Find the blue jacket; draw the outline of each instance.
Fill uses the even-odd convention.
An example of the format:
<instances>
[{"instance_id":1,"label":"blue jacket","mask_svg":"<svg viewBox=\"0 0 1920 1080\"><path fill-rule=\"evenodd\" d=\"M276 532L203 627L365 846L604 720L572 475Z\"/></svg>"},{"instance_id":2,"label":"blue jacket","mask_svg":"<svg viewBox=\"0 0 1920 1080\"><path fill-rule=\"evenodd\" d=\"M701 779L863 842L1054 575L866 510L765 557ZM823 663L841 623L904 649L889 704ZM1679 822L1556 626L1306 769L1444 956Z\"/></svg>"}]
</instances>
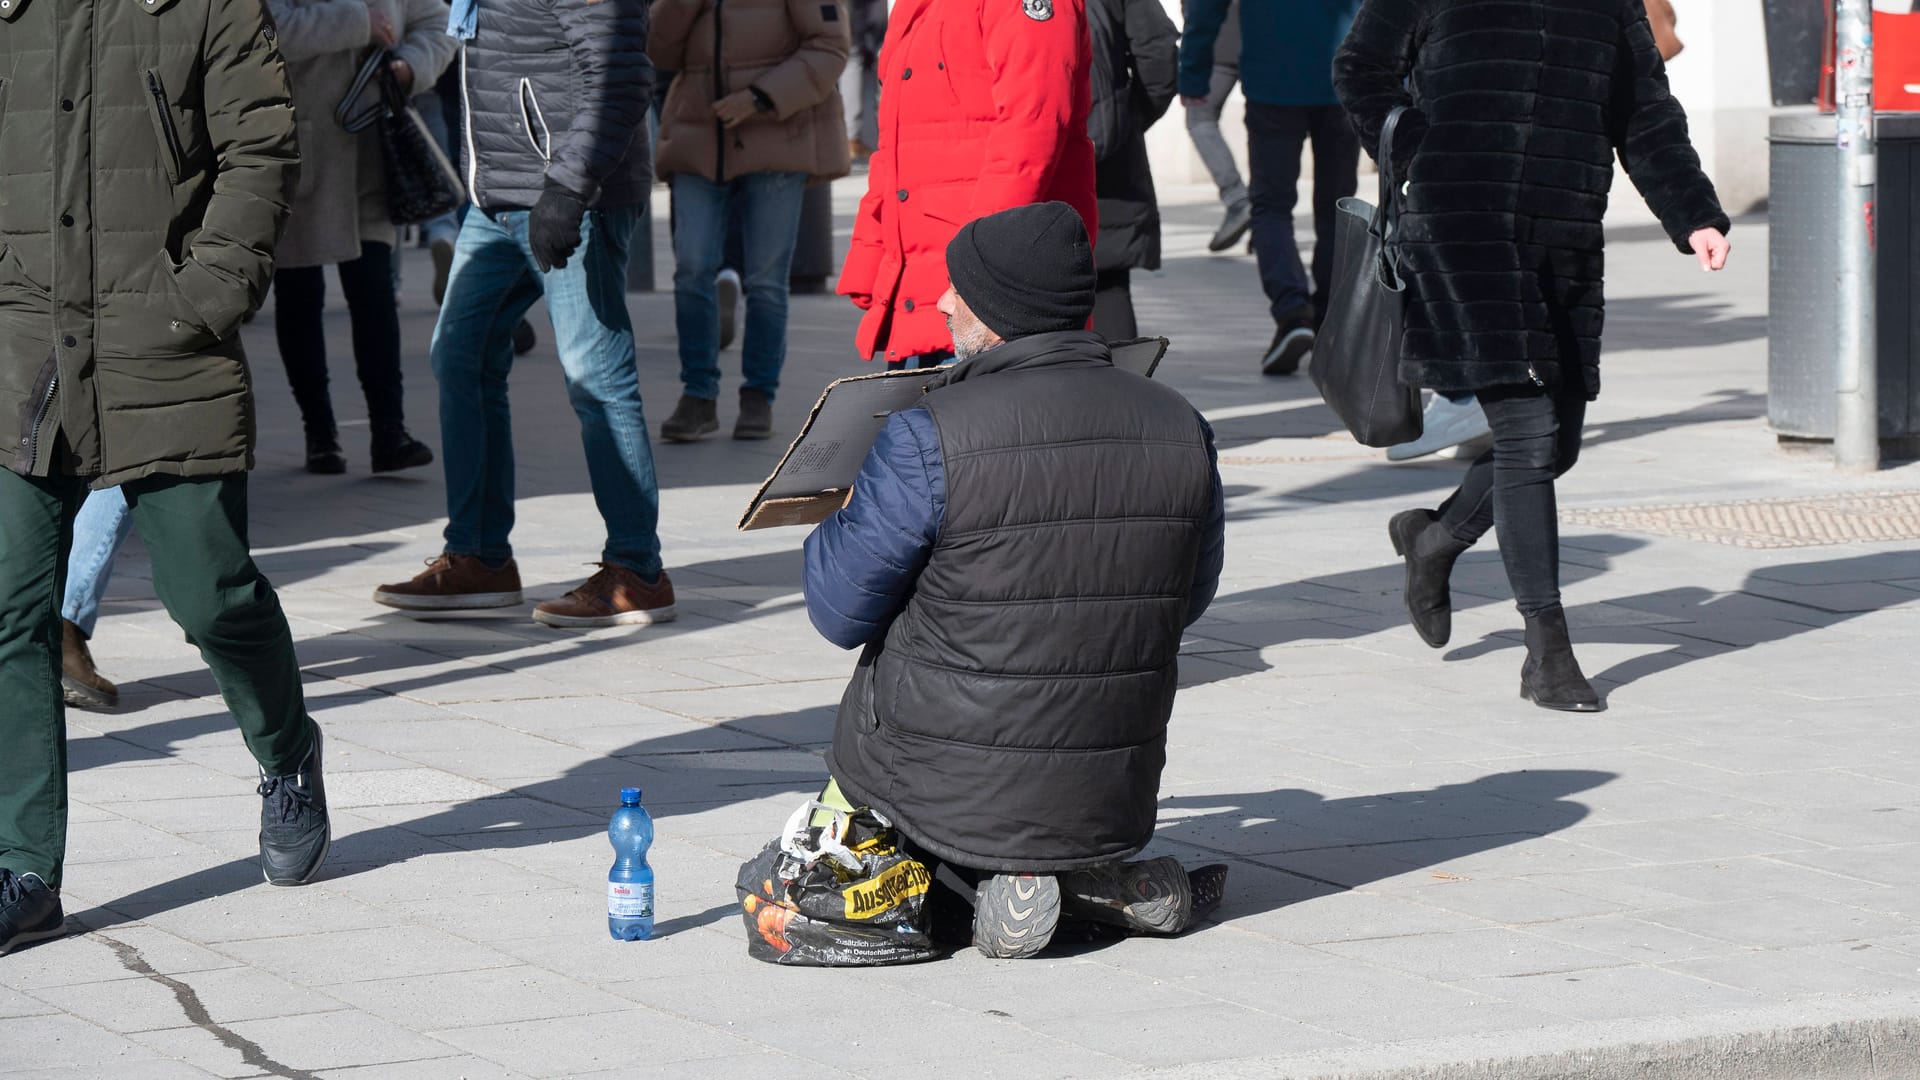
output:
<instances>
[{"instance_id":1,"label":"blue jacket","mask_svg":"<svg viewBox=\"0 0 1920 1080\"><path fill-rule=\"evenodd\" d=\"M1250 103L1280 106L1315 106L1339 104L1332 85L1332 58L1347 35L1359 5L1357 0L1241 0L1239 7L1241 38L1239 72L1243 93ZM1180 52L1180 94L1190 97L1207 97L1214 63L1214 47L1231 0L1186 0L1184 29Z\"/></svg>"},{"instance_id":2,"label":"blue jacket","mask_svg":"<svg viewBox=\"0 0 1920 1080\"><path fill-rule=\"evenodd\" d=\"M866 459L855 485L856 499L814 530L805 543L804 590L810 621L825 638L846 650L880 639L904 608L939 534L946 510L945 476L939 437L929 410L918 408L897 413L887 422ZM1224 495L1217 471L1217 452L1208 426L1208 454L1216 463L1213 510L1187 613L1188 626L1203 614L1215 596L1224 562Z\"/></svg>"}]
</instances>

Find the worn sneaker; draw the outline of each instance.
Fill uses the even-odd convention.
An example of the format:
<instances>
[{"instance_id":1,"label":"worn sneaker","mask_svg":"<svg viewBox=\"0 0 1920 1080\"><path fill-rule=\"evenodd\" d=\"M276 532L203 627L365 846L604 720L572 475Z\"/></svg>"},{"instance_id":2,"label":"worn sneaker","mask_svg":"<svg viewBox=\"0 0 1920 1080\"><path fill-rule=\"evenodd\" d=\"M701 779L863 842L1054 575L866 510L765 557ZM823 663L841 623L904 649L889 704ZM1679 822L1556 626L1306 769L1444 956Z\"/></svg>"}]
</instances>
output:
<instances>
[{"instance_id":1,"label":"worn sneaker","mask_svg":"<svg viewBox=\"0 0 1920 1080\"><path fill-rule=\"evenodd\" d=\"M770 438L772 431L771 400L764 391L751 388L741 388L739 395L739 411L733 435L736 440L760 440Z\"/></svg>"},{"instance_id":2,"label":"worn sneaker","mask_svg":"<svg viewBox=\"0 0 1920 1080\"><path fill-rule=\"evenodd\" d=\"M75 623L62 619L62 684L64 698L67 706L91 710L115 709L120 699L117 686L97 672L86 638Z\"/></svg>"},{"instance_id":3,"label":"worn sneaker","mask_svg":"<svg viewBox=\"0 0 1920 1080\"><path fill-rule=\"evenodd\" d=\"M279 886L304 885L312 880L329 850L331 837L322 770L322 736L320 728L314 724L312 749L295 773L271 776L263 774L256 791L263 799L259 840L262 870L266 882Z\"/></svg>"},{"instance_id":4,"label":"worn sneaker","mask_svg":"<svg viewBox=\"0 0 1920 1080\"><path fill-rule=\"evenodd\" d=\"M662 438L670 442L689 442L696 441L719 430L716 401L682 395L673 413L661 426Z\"/></svg>"},{"instance_id":5,"label":"worn sneaker","mask_svg":"<svg viewBox=\"0 0 1920 1080\"><path fill-rule=\"evenodd\" d=\"M983 880L977 888L974 917L973 941L976 948L986 956L997 959L1025 959L1040 953L1051 940L1059 922L1062 902L1060 885L1054 876L1045 874L997 874Z\"/></svg>"},{"instance_id":6,"label":"worn sneaker","mask_svg":"<svg viewBox=\"0 0 1920 1080\"><path fill-rule=\"evenodd\" d=\"M664 570L655 583L648 584L633 570L615 563L599 563L599 571L582 584L559 599L544 602L534 607L533 618L544 625L569 628L590 628L623 625L642 625L670 621L676 616L673 586Z\"/></svg>"},{"instance_id":7,"label":"worn sneaker","mask_svg":"<svg viewBox=\"0 0 1920 1080\"><path fill-rule=\"evenodd\" d=\"M1177 859L1168 856L1137 862L1113 862L1061 875L1060 881L1066 914L1143 933L1178 934L1192 922L1193 900L1188 872Z\"/></svg>"},{"instance_id":8,"label":"worn sneaker","mask_svg":"<svg viewBox=\"0 0 1920 1080\"><path fill-rule=\"evenodd\" d=\"M1458 402L1436 393L1423 412L1423 430L1419 438L1388 448L1387 457L1389 461L1406 461L1491 436L1490 426L1477 399L1472 396Z\"/></svg>"},{"instance_id":9,"label":"worn sneaker","mask_svg":"<svg viewBox=\"0 0 1920 1080\"><path fill-rule=\"evenodd\" d=\"M1289 318L1281 323L1268 349L1262 357L1261 371L1264 376L1294 375L1311 355L1315 342L1311 314Z\"/></svg>"},{"instance_id":10,"label":"worn sneaker","mask_svg":"<svg viewBox=\"0 0 1920 1080\"><path fill-rule=\"evenodd\" d=\"M724 350L733 344L737 336L737 316L742 287L740 275L732 269L722 269L717 276L715 284L719 316L718 348Z\"/></svg>"},{"instance_id":11,"label":"worn sneaker","mask_svg":"<svg viewBox=\"0 0 1920 1080\"><path fill-rule=\"evenodd\" d=\"M306 448L305 467L308 472L321 475L338 475L347 472L347 463L335 434L310 435L306 436Z\"/></svg>"},{"instance_id":12,"label":"worn sneaker","mask_svg":"<svg viewBox=\"0 0 1920 1080\"><path fill-rule=\"evenodd\" d=\"M16 874L8 869L0 869L0 957L24 945L61 936L65 933L64 912L57 892L50 888L37 873Z\"/></svg>"},{"instance_id":13,"label":"worn sneaker","mask_svg":"<svg viewBox=\"0 0 1920 1080\"><path fill-rule=\"evenodd\" d=\"M376 589L373 598L376 603L405 610L436 611L484 609L516 606L524 601L516 562L509 558L501 567L490 567L478 557L444 553L428 562L426 569L408 582L384 585Z\"/></svg>"},{"instance_id":14,"label":"worn sneaker","mask_svg":"<svg viewBox=\"0 0 1920 1080\"><path fill-rule=\"evenodd\" d=\"M1250 201L1243 201L1228 208L1223 221L1209 242L1208 247L1209 252L1221 252L1233 247L1248 232L1251 222L1251 212Z\"/></svg>"},{"instance_id":15,"label":"worn sneaker","mask_svg":"<svg viewBox=\"0 0 1920 1080\"><path fill-rule=\"evenodd\" d=\"M401 425L379 427L374 430L370 448L371 472L382 473L420 467L431 464L435 459L431 449L411 436Z\"/></svg>"},{"instance_id":16,"label":"worn sneaker","mask_svg":"<svg viewBox=\"0 0 1920 1080\"><path fill-rule=\"evenodd\" d=\"M1226 864L1209 864L1188 871L1189 887L1192 897L1192 916L1196 920L1209 914L1218 908L1224 900L1225 887L1230 867Z\"/></svg>"}]
</instances>

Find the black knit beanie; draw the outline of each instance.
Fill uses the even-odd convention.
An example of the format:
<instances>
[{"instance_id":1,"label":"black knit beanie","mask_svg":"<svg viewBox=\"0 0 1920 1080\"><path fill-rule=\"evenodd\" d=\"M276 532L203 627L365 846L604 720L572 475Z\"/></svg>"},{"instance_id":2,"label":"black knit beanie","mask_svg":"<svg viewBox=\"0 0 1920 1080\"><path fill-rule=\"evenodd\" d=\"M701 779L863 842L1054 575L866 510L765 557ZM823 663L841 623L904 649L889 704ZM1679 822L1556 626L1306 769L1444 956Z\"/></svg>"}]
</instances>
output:
<instances>
[{"instance_id":1,"label":"black knit beanie","mask_svg":"<svg viewBox=\"0 0 1920 1080\"><path fill-rule=\"evenodd\" d=\"M1057 201L1016 207L972 221L961 228L948 247L946 255L950 280L957 293L986 327L1007 340L1039 333L1085 329L1094 307L1096 272L1087 231L1079 213L1066 203Z\"/></svg>"}]
</instances>

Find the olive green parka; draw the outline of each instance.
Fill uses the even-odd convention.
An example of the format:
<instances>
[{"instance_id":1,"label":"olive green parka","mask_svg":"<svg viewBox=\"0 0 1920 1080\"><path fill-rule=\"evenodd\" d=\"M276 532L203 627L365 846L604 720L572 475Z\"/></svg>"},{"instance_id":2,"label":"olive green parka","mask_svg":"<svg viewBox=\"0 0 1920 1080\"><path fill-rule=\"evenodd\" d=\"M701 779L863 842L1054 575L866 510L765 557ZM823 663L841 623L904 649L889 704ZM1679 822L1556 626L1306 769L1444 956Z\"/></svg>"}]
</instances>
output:
<instances>
[{"instance_id":1,"label":"olive green parka","mask_svg":"<svg viewBox=\"0 0 1920 1080\"><path fill-rule=\"evenodd\" d=\"M264 296L298 154L288 86L272 23L258 0L0 0L0 465L27 476L77 475L101 488L152 475L212 476L251 467L255 429L251 381L237 329Z\"/></svg>"}]
</instances>

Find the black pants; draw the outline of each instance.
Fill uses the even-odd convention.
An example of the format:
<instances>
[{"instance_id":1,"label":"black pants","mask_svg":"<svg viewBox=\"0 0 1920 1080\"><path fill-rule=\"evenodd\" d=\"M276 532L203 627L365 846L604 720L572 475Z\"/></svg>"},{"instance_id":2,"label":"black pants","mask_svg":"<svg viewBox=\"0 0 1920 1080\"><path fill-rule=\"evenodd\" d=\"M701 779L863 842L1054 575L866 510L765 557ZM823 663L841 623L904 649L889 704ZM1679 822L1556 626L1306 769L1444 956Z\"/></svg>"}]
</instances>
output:
<instances>
[{"instance_id":1,"label":"black pants","mask_svg":"<svg viewBox=\"0 0 1920 1080\"><path fill-rule=\"evenodd\" d=\"M1130 269L1123 268L1098 271L1092 329L1109 341L1125 341L1139 337L1130 288Z\"/></svg>"},{"instance_id":2,"label":"black pants","mask_svg":"<svg viewBox=\"0 0 1920 1080\"><path fill-rule=\"evenodd\" d=\"M339 264L337 273L349 308L357 373L365 396L369 418L375 434L404 426L399 324L392 278L392 249L386 244L365 243L360 258ZM330 396L322 312L326 291L323 267L276 270L274 277L276 334L287 376L308 434L330 436L337 431Z\"/></svg>"},{"instance_id":3,"label":"black pants","mask_svg":"<svg viewBox=\"0 0 1920 1080\"><path fill-rule=\"evenodd\" d=\"M1360 146L1342 106L1276 106L1250 102L1246 105L1252 240L1262 282L1276 324L1303 316L1311 306L1316 325L1322 315L1331 277L1337 200L1355 194ZM1294 235L1293 212L1297 203L1303 144L1311 141L1314 157L1313 211L1316 238L1310 279L1304 267Z\"/></svg>"},{"instance_id":4,"label":"black pants","mask_svg":"<svg viewBox=\"0 0 1920 1080\"><path fill-rule=\"evenodd\" d=\"M1473 463L1459 489L1439 508L1441 521L1456 539L1470 544L1478 541L1491 527L1498 530L1502 557L1519 611L1528 617L1560 603L1557 513L1554 480L1572 468L1579 455L1587 400L1581 385L1546 388L1526 385L1482 389L1477 395L1493 433L1494 447Z\"/></svg>"}]
</instances>

